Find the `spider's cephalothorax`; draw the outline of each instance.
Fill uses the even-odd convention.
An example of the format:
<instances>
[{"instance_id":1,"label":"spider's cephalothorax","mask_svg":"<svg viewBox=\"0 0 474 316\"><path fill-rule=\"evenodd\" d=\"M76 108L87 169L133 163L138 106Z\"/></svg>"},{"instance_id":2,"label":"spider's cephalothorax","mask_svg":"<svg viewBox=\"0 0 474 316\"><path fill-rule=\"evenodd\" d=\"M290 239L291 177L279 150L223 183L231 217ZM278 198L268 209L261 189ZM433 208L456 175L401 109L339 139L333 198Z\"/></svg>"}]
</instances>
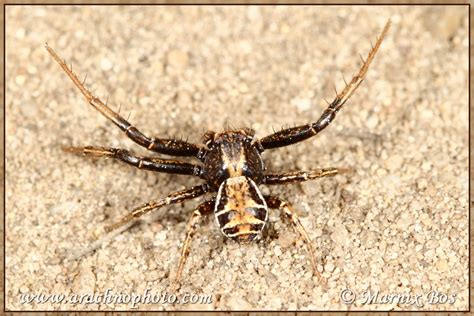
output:
<instances>
[{"instance_id":1,"label":"spider's cephalothorax","mask_svg":"<svg viewBox=\"0 0 474 316\"><path fill-rule=\"evenodd\" d=\"M230 130L219 133L207 132L204 136L204 145L197 145L181 140L149 137L144 134L90 92L66 63L46 44L46 48L79 89L89 103L97 110L121 129L133 141L151 151L172 156L185 156L197 158L198 163L190 163L155 157L140 157L125 149L94 146L80 147L67 147L67 151L88 156L113 158L141 169L176 174L200 177L205 183L180 191L174 192L165 197L148 202L136 208L121 220L105 229L109 231L115 229L149 212L167 205L178 203L198 197L208 193L213 194L211 200L202 203L193 212L190 218L186 237L183 244L176 277L177 282L183 270L185 261L189 253L191 239L202 217L209 214L214 214L218 225L225 236L240 241L250 241L259 238L268 219L269 209L279 209L288 217L307 243L313 270L322 281L317 269L314 250L310 239L290 204L275 196L263 196L259 190L258 185L279 185L337 175L347 169L329 168L271 174L265 173L264 164L261 155L263 151L294 144L307 139L319 133L331 123L338 112L364 79L369 66L389 28L388 21L359 71L329 105L318 120L312 123L281 130L258 140L253 140L254 131L250 129Z\"/></svg>"},{"instance_id":2,"label":"spider's cephalothorax","mask_svg":"<svg viewBox=\"0 0 474 316\"><path fill-rule=\"evenodd\" d=\"M227 178L234 177L244 176L253 180L258 184L262 182L264 167L260 153L252 143L254 131L250 129L242 129L240 130L230 130L219 133L209 132L204 135L204 141L207 147L204 157L202 158L203 162L202 176L216 191Z\"/></svg>"}]
</instances>

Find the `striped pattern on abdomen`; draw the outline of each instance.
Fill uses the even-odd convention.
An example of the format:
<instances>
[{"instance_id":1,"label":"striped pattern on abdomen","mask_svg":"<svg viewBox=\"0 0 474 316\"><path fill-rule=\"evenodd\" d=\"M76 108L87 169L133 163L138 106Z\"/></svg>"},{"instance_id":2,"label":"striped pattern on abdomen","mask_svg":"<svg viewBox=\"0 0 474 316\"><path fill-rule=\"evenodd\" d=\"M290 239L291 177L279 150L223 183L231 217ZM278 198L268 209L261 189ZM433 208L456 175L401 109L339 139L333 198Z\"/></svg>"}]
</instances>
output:
<instances>
[{"instance_id":1,"label":"striped pattern on abdomen","mask_svg":"<svg viewBox=\"0 0 474 316\"><path fill-rule=\"evenodd\" d=\"M226 180L221 184L217 195L214 213L217 223L223 234L229 238L240 241L251 241L261 237L262 232L268 217L268 209L265 201L256 184L249 178L242 176L238 177L233 177Z\"/></svg>"}]
</instances>

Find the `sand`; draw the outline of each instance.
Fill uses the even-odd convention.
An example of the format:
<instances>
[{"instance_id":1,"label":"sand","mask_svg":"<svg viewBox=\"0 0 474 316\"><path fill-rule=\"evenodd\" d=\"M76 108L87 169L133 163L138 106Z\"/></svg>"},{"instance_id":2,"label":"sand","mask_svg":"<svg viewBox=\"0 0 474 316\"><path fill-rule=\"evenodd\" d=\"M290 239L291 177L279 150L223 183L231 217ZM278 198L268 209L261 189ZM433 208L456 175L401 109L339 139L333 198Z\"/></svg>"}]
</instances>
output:
<instances>
[{"instance_id":1,"label":"sand","mask_svg":"<svg viewBox=\"0 0 474 316\"><path fill-rule=\"evenodd\" d=\"M135 6L7 6L6 17L6 308L12 310L223 310L466 310L468 306L468 7L264 6L213 7ZM242 245L224 238L212 217L202 223L195 236L180 290L170 291L189 215L204 198L161 209L120 233L103 240L103 229L140 204L202 182L197 178L144 171L109 160L86 159L61 152L61 146L101 145L126 148L142 155L150 155L89 106L42 46L47 41L82 77L87 73L87 86L116 109L122 103L120 113L149 136L182 137L198 144L205 130L221 131L225 126L255 128L257 139L271 133L273 129L315 122L334 95L333 84L339 91L360 66L359 53L365 56L388 18L393 25L361 86L325 131L303 143L263 153L269 173L330 167L352 168L354 173L304 183L275 187L262 187L262 191L283 197L294 205L316 249L318 266L328 285L324 285L313 276L304 242L278 211L271 211L266 236L259 242ZM55 302L47 295L64 294L69 299L83 295L144 294L148 288L151 294L175 295L182 300L185 294L212 295L212 303L170 304L171 299L134 304L104 301ZM28 295L41 295L45 301L21 302ZM64 260L78 254L83 254L74 260Z\"/></svg>"}]
</instances>

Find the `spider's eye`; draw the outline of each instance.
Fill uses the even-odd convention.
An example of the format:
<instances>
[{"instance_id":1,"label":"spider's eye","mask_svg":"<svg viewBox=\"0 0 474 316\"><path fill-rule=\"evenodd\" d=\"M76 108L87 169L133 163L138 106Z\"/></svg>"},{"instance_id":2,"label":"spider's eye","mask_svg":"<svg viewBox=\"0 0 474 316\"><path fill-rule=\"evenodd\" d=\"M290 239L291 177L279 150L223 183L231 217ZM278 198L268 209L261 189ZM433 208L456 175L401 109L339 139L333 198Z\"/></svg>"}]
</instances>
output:
<instances>
[{"instance_id":1,"label":"spider's eye","mask_svg":"<svg viewBox=\"0 0 474 316\"><path fill-rule=\"evenodd\" d=\"M219 169L216 173L216 177L219 181L223 181L225 179L229 176L228 173L229 172L225 169Z\"/></svg>"}]
</instances>

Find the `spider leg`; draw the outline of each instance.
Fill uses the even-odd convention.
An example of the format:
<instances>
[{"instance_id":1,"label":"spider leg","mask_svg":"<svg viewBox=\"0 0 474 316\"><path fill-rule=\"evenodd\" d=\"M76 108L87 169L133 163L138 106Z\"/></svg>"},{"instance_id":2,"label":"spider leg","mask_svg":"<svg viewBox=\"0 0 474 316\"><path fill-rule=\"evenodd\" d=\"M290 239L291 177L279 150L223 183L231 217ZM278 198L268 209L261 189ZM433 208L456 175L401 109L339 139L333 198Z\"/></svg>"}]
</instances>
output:
<instances>
[{"instance_id":1,"label":"spider leg","mask_svg":"<svg viewBox=\"0 0 474 316\"><path fill-rule=\"evenodd\" d=\"M167 197L151 201L140 206L136 208L131 212L116 223L105 227L105 232L110 232L126 224L132 220L136 219L149 212L160 208L169 205L183 202L203 195L209 191L209 188L207 184L203 184L189 188L184 190L171 193Z\"/></svg>"},{"instance_id":2,"label":"spider leg","mask_svg":"<svg viewBox=\"0 0 474 316\"><path fill-rule=\"evenodd\" d=\"M142 133L121 116L110 108L107 104L103 102L97 97L92 94L78 78L76 74L72 70L56 53L52 48L45 44L47 50L66 73L76 86L81 92L88 102L91 105L103 115L117 126L132 140L138 144L152 151L164 154L176 156L197 156L201 148L200 146L180 140L172 139L150 138Z\"/></svg>"},{"instance_id":3,"label":"spider leg","mask_svg":"<svg viewBox=\"0 0 474 316\"><path fill-rule=\"evenodd\" d=\"M363 63L359 71L345 87L340 93L336 93L336 97L316 122L283 130L272 134L257 141L256 144L259 148L262 151L294 144L307 139L317 134L327 127L335 117L337 112L338 112L362 82L372 61L389 29L390 21L388 21L385 26L381 34L377 40L375 46L372 47L366 60L363 60Z\"/></svg>"},{"instance_id":4,"label":"spider leg","mask_svg":"<svg viewBox=\"0 0 474 316\"><path fill-rule=\"evenodd\" d=\"M174 160L154 158L155 157L140 157L125 149L115 148L109 148L97 146L88 146L84 147L66 147L62 149L66 151L75 154L94 157L113 158L141 169L166 173L188 175L200 176L201 172L201 167L197 165L182 162Z\"/></svg>"},{"instance_id":5,"label":"spider leg","mask_svg":"<svg viewBox=\"0 0 474 316\"><path fill-rule=\"evenodd\" d=\"M326 168L322 169L317 169L309 171L301 171L291 172L279 174L265 174L262 183L269 185L277 185L295 182L301 182L315 179L325 177L331 177L341 173L348 172L350 171L350 169L342 168Z\"/></svg>"},{"instance_id":6,"label":"spider leg","mask_svg":"<svg viewBox=\"0 0 474 316\"><path fill-rule=\"evenodd\" d=\"M291 205L287 202L277 197L273 196L265 196L266 203L269 208L281 210L291 221L293 225L302 237L305 239L310 257L312 267L314 273L321 282L326 283L317 269L316 259L315 255L315 251L312 244L310 239L306 231L300 221L295 211Z\"/></svg>"},{"instance_id":7,"label":"spider leg","mask_svg":"<svg viewBox=\"0 0 474 316\"><path fill-rule=\"evenodd\" d=\"M193 212L189 220L187 228L187 233L181 249L181 254L178 266L176 277L174 283L174 288L176 289L178 285L185 263L190 251L190 245L193 237L200 222L202 217L212 213L214 208L215 200L211 200L203 203L196 208Z\"/></svg>"}]
</instances>

